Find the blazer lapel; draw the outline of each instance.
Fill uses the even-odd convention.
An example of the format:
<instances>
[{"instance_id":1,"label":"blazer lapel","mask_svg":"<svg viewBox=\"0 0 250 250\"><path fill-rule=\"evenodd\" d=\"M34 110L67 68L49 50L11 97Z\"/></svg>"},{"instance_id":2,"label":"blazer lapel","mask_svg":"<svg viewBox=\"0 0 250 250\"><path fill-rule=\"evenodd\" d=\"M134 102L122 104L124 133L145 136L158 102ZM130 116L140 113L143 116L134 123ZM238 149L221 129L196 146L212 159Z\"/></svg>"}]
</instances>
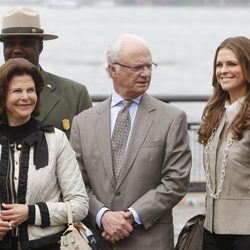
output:
<instances>
[{"instance_id":1,"label":"blazer lapel","mask_svg":"<svg viewBox=\"0 0 250 250\"><path fill-rule=\"evenodd\" d=\"M59 96L57 96L55 92L56 86L50 79L46 72L41 69L41 72L44 79L45 84L44 89L41 94L40 117L39 115L38 119L41 121L44 121L53 108L59 101Z\"/></svg>"},{"instance_id":2,"label":"blazer lapel","mask_svg":"<svg viewBox=\"0 0 250 250\"><path fill-rule=\"evenodd\" d=\"M117 184L117 188L119 187L128 173L133 164L138 153L142 145L149 130L153 123L154 119L153 112L154 114L155 107L151 104L150 99L150 97L146 94L144 94L139 105L133 126L127 150L125 161L119 178Z\"/></svg>"},{"instance_id":3,"label":"blazer lapel","mask_svg":"<svg viewBox=\"0 0 250 250\"><path fill-rule=\"evenodd\" d=\"M106 99L103 104L97 107L97 111L98 119L96 124L95 135L96 133L96 138L102 156L103 162L104 167L106 172L109 177L109 179L115 188L116 184L113 174L112 159L111 149L110 130L110 98Z\"/></svg>"},{"instance_id":4,"label":"blazer lapel","mask_svg":"<svg viewBox=\"0 0 250 250\"><path fill-rule=\"evenodd\" d=\"M215 148L219 149L219 143L221 143L220 137L222 136L223 130L223 129L226 125L226 120L225 113L223 117L222 117L217 129L216 130L213 140L211 141L210 150L214 149ZM216 154L210 152L210 169L214 175L216 175L215 171L216 167L217 152Z\"/></svg>"}]
</instances>

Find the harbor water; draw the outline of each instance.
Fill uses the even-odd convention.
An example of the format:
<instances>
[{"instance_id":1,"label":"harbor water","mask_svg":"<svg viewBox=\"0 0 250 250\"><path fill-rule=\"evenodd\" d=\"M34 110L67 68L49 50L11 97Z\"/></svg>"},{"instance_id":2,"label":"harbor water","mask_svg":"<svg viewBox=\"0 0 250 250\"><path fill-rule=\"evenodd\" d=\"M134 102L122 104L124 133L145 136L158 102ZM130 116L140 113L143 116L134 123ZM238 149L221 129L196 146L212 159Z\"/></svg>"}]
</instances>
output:
<instances>
[{"instance_id":1,"label":"harbor water","mask_svg":"<svg viewBox=\"0 0 250 250\"><path fill-rule=\"evenodd\" d=\"M43 5L31 6L39 10L41 18L41 24L46 33L58 34L59 39L44 42L44 50L40 59L41 65L47 70L73 79L85 84L89 90L90 94L109 94L112 87L105 70L105 50L115 36L124 32L137 34L145 38L152 50L153 60L159 65L154 74L149 92L153 94L171 95L180 94L186 95L193 94L211 94L211 79L213 55L218 44L227 37L241 35L250 37L250 7L238 8L206 7L155 7L151 6L123 7L119 6L106 7L84 6L77 8L53 8ZM12 5L0 5L0 17L4 14ZM2 56L0 62L3 62Z\"/></svg>"},{"instance_id":2,"label":"harbor water","mask_svg":"<svg viewBox=\"0 0 250 250\"><path fill-rule=\"evenodd\" d=\"M114 37L122 33L134 33L143 37L148 43L151 48L154 62L158 64L158 68L154 71L149 93L155 95L210 95L212 90L211 85L213 57L217 46L225 39L232 36L243 36L250 37L250 7L167 7L139 6L135 7L101 6L82 6L75 8L54 7L43 5L29 6L39 10L41 18L41 25L45 32L58 35L60 39L44 42L44 49L40 58L40 64L47 71L70 78L86 85L91 95L110 95L112 84L105 70L105 50ZM190 194L174 209L175 237L184 224L191 216L204 211L204 194ZM204 104L191 103L187 104L177 104L186 111L189 121L199 122ZM14 5L0 4L0 17ZM0 56L0 64L4 57Z\"/></svg>"},{"instance_id":3,"label":"harbor water","mask_svg":"<svg viewBox=\"0 0 250 250\"><path fill-rule=\"evenodd\" d=\"M149 93L156 95L197 95L211 94L211 85L212 63L215 50L219 43L227 37L241 35L250 37L250 7L170 7L138 6L134 7L128 6L81 6L77 8L62 7L57 6L36 5L32 7L40 11L42 29L47 33L57 34L60 39L44 42L44 49L40 58L40 62L43 68L51 72L73 79L86 85L91 95L110 95L112 84L105 70L105 50L114 37L122 33L135 33L145 38L152 50L153 60L159 65L153 75ZM183 106L188 115L189 120L199 121L204 104L198 105L187 104ZM1 16L14 5L0 5L0 12ZM4 59L0 57L0 64Z\"/></svg>"}]
</instances>

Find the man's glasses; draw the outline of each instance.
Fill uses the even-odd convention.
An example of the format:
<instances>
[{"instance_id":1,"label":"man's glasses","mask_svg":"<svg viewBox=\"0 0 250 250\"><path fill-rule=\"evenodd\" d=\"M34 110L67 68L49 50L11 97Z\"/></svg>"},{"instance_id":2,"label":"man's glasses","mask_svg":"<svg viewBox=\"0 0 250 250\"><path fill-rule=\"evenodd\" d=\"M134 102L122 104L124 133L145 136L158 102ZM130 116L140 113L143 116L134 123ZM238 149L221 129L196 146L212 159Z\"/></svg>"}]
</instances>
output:
<instances>
[{"instance_id":1,"label":"man's glasses","mask_svg":"<svg viewBox=\"0 0 250 250\"><path fill-rule=\"evenodd\" d=\"M157 68L158 65L156 63L146 64L133 65L129 66L131 65L126 65L119 63L112 63L115 65L119 65L123 67L129 68L131 71L136 72L142 72L145 68L149 71L151 72L152 70Z\"/></svg>"}]
</instances>

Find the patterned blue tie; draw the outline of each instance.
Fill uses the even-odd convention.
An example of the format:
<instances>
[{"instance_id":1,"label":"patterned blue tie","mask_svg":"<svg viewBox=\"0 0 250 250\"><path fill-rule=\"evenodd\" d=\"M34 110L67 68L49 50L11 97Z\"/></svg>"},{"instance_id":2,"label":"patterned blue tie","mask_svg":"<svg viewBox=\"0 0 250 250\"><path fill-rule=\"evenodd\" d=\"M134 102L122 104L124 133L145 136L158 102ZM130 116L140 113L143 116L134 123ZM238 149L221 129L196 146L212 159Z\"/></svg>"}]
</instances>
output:
<instances>
[{"instance_id":1,"label":"patterned blue tie","mask_svg":"<svg viewBox=\"0 0 250 250\"><path fill-rule=\"evenodd\" d=\"M123 100L124 107L120 110L117 116L117 117L113 131L111 143L112 147L112 153L113 169L114 175L116 180L118 180L124 161L125 157L127 144L131 125L129 110L128 108L132 101Z\"/></svg>"}]
</instances>

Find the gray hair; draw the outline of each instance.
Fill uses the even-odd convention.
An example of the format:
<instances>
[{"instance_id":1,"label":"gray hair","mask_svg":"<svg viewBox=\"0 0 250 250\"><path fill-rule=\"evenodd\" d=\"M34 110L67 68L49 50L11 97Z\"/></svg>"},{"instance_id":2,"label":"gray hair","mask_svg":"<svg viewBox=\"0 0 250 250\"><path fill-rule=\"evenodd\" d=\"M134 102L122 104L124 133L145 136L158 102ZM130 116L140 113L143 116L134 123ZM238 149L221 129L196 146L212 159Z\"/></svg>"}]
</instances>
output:
<instances>
[{"instance_id":1,"label":"gray hair","mask_svg":"<svg viewBox=\"0 0 250 250\"><path fill-rule=\"evenodd\" d=\"M115 38L108 48L107 51L106 55L107 57L107 63L115 63L119 61L121 54L124 43L125 45L127 42L134 41L138 41L136 42L141 43L145 46L149 48L149 47L144 39L139 36L134 34L125 33L120 35L116 38Z\"/></svg>"},{"instance_id":2,"label":"gray hair","mask_svg":"<svg viewBox=\"0 0 250 250\"><path fill-rule=\"evenodd\" d=\"M124 33L115 38L109 46L106 53L107 65L107 69L106 67L107 72L109 75L110 76L108 68L108 64L113 64L119 62L124 44L129 43L127 42L135 41L139 43L140 43L148 48L150 48L149 47L145 40L139 36L135 34ZM120 69L120 65L114 65L114 66L118 72Z\"/></svg>"}]
</instances>

